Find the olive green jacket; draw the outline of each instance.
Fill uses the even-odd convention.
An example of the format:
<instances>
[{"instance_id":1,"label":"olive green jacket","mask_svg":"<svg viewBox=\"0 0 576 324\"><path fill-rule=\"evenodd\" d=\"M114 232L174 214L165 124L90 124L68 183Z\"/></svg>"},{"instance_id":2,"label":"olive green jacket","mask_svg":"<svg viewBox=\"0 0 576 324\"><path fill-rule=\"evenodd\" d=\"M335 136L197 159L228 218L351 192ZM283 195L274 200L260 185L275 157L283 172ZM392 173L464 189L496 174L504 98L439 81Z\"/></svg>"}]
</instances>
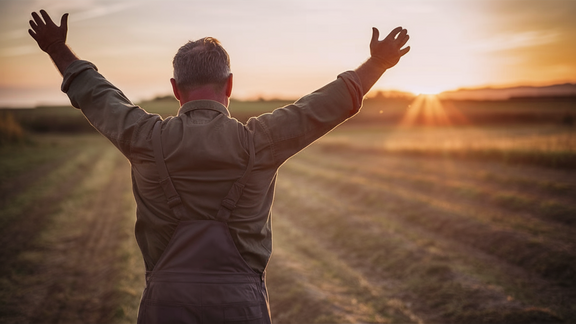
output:
<instances>
[{"instance_id":1,"label":"olive green jacket","mask_svg":"<svg viewBox=\"0 0 576 324\"><path fill-rule=\"evenodd\" d=\"M228 222L231 235L241 255L254 270L263 272L271 254L271 213L278 168L289 158L358 112L362 104L363 94L359 78L353 70L340 74L336 80L289 105L250 119L244 124L231 117L227 108L218 102L206 100L188 102L179 109L177 116L164 119L135 105L101 75L92 63L85 61L75 61L65 71L62 89L69 97L73 106L80 109L92 125L115 145L130 160L134 195L137 205L136 238L142 252L147 270L152 269L167 245L178 221L167 204L165 195L159 184L159 178L154 158L151 137L153 125L162 119L162 139L166 164L175 186L188 210L199 219L213 219L230 187L243 173L247 163L248 132L252 132L256 153L254 167L241 197Z\"/></svg>"}]
</instances>

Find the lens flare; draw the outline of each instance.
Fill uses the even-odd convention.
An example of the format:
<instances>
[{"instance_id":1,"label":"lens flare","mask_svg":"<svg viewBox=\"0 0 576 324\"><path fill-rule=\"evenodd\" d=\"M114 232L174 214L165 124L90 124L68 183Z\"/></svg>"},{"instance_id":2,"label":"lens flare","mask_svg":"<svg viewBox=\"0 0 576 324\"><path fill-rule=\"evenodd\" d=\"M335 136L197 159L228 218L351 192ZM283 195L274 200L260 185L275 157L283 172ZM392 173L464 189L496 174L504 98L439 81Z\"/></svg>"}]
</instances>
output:
<instances>
[{"instance_id":1,"label":"lens flare","mask_svg":"<svg viewBox=\"0 0 576 324\"><path fill-rule=\"evenodd\" d=\"M419 125L426 126L450 126L454 124L452 119L457 119L459 124L466 119L464 117L459 111L453 107L449 109L442 103L436 95L432 94L419 94L408 107L408 109L400 122L400 127L407 127Z\"/></svg>"}]
</instances>

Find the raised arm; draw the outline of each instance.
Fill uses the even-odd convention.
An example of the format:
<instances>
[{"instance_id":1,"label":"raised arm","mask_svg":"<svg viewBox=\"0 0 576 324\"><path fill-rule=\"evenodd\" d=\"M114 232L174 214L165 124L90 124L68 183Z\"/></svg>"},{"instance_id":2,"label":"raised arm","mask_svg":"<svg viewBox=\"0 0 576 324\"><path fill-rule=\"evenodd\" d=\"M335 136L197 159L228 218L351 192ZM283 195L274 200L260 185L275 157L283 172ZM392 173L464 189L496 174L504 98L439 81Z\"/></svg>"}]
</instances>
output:
<instances>
[{"instance_id":1,"label":"raised arm","mask_svg":"<svg viewBox=\"0 0 576 324\"><path fill-rule=\"evenodd\" d=\"M65 43L67 34L67 24L68 14L64 14L61 18L60 26L56 26L49 15L44 10L40 10L41 17L35 12L32 13L33 20L30 20L30 25L32 29L28 30L29 34L35 39L41 49L49 55L62 75L68 66L78 58Z\"/></svg>"},{"instance_id":2,"label":"raised arm","mask_svg":"<svg viewBox=\"0 0 576 324\"><path fill-rule=\"evenodd\" d=\"M386 70L396 65L402 56L409 52L410 47L402 48L407 42L409 38L406 29L402 29L402 27L398 27L391 31L389 35L381 41L379 41L379 32L377 28L373 28L372 38L370 44L370 49L371 57L364 63L355 70L361 81L364 94L366 94L378 80Z\"/></svg>"},{"instance_id":3,"label":"raised arm","mask_svg":"<svg viewBox=\"0 0 576 324\"><path fill-rule=\"evenodd\" d=\"M274 162L278 165L340 124L357 113L361 106L363 97L387 69L397 64L401 57L409 51L409 47L403 48L409 38L406 30L399 27L391 32L384 40L380 41L378 29L374 28L370 47L371 57L354 71L350 71L343 73L334 81L312 93L301 98L293 104L275 110L271 113L261 115L248 121L248 126L255 130L256 145L271 145L273 153Z\"/></svg>"},{"instance_id":4,"label":"raised arm","mask_svg":"<svg viewBox=\"0 0 576 324\"><path fill-rule=\"evenodd\" d=\"M138 135L141 131L146 132L142 125L146 124L149 130L155 121L161 118L156 115L149 114L133 103L117 88L105 79L97 70L96 66L89 62L80 60L70 49L66 44L68 14L64 14L61 19L60 26L56 26L45 10L40 10L40 16L34 11L30 25L32 29L28 31L44 52L48 53L63 76L62 91L68 95L73 106L80 109L90 123L116 146L130 159L132 155L133 139L143 137Z\"/></svg>"}]
</instances>

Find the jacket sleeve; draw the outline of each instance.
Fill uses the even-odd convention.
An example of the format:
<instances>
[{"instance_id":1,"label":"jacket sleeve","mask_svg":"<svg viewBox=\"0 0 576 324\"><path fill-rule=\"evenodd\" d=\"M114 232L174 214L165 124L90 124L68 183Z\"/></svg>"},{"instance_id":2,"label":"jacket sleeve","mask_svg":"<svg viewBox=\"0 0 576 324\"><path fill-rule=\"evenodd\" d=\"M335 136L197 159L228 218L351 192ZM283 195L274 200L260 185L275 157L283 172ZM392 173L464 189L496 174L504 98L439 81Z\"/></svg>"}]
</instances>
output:
<instances>
[{"instance_id":1,"label":"jacket sleeve","mask_svg":"<svg viewBox=\"0 0 576 324\"><path fill-rule=\"evenodd\" d=\"M289 158L315 141L343 122L357 113L361 107L363 98L363 93L360 79L354 71L349 71L339 75L337 79L316 91L301 98L292 104L248 120L247 126L255 131L256 150L263 147L268 146L272 149L273 163L279 166Z\"/></svg>"},{"instance_id":2,"label":"jacket sleeve","mask_svg":"<svg viewBox=\"0 0 576 324\"><path fill-rule=\"evenodd\" d=\"M161 118L157 115L148 113L141 108L135 105L117 88L105 79L97 70L96 66L87 61L78 60L72 63L65 71L61 90L67 94L73 106L80 109L91 124L102 134L106 137L126 156L130 159L131 144L138 133L141 124L154 122Z\"/></svg>"}]
</instances>

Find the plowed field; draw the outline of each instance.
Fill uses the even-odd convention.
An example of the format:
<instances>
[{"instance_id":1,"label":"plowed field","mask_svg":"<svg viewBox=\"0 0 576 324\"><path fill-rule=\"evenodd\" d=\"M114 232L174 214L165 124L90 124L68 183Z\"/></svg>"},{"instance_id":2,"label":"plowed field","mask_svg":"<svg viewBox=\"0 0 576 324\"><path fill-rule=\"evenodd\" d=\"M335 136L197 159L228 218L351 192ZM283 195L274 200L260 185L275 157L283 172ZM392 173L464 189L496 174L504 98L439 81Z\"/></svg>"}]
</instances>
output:
<instances>
[{"instance_id":1,"label":"plowed field","mask_svg":"<svg viewBox=\"0 0 576 324\"><path fill-rule=\"evenodd\" d=\"M375 128L343 128L332 133L287 162L280 170L274 213L274 251L267 271L273 319L276 323L351 323L372 322L395 323L477 323L576 322L576 167L554 167L556 156L562 159L575 140L574 130L520 132L498 130L474 147L465 143L450 151L429 143L446 141L441 130L424 134L419 131L392 132ZM97 135L63 136L52 135L35 138L33 144L0 148L0 216L0 323L134 323L143 281L143 264L133 236L135 209L130 186L128 162L107 141ZM454 140L471 137L469 129L453 130L448 137ZM551 147L544 144L559 139L569 144ZM496 145L499 137L511 144ZM521 146L522 153L512 151Z\"/></svg>"}]
</instances>

